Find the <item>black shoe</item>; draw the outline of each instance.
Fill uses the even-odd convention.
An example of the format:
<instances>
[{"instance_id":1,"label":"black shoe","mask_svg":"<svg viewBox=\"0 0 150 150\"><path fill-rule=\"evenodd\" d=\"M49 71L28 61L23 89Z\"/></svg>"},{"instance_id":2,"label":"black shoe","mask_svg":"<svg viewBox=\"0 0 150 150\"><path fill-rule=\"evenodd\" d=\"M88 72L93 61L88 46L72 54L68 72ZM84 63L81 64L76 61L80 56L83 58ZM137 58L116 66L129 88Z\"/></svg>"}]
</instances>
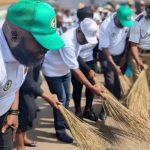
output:
<instances>
[{"instance_id":1,"label":"black shoe","mask_svg":"<svg viewBox=\"0 0 150 150\"><path fill-rule=\"evenodd\" d=\"M95 121L95 123L98 119L97 115L94 113L92 109L91 110L89 109L87 110L85 110L83 114L83 117L92 121Z\"/></svg>"},{"instance_id":2,"label":"black shoe","mask_svg":"<svg viewBox=\"0 0 150 150\"><path fill-rule=\"evenodd\" d=\"M81 109L76 109L75 114L78 118L83 119L83 117Z\"/></svg>"},{"instance_id":3,"label":"black shoe","mask_svg":"<svg viewBox=\"0 0 150 150\"><path fill-rule=\"evenodd\" d=\"M99 118L103 121L105 121L107 117L107 115L103 107L100 113Z\"/></svg>"},{"instance_id":4,"label":"black shoe","mask_svg":"<svg viewBox=\"0 0 150 150\"><path fill-rule=\"evenodd\" d=\"M61 141L67 143L73 143L73 138L69 136L66 132L62 133L56 133L56 137Z\"/></svg>"},{"instance_id":5,"label":"black shoe","mask_svg":"<svg viewBox=\"0 0 150 150\"><path fill-rule=\"evenodd\" d=\"M66 129L69 129L69 127L67 123L64 124Z\"/></svg>"}]
</instances>

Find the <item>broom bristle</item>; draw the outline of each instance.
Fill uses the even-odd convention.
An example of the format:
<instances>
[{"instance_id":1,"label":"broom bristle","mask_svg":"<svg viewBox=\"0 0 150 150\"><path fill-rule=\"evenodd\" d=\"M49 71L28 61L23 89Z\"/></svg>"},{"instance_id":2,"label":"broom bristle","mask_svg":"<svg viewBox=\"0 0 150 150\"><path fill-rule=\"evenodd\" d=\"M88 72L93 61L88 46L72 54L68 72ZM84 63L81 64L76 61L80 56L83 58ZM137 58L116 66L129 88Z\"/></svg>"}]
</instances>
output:
<instances>
[{"instance_id":1,"label":"broom bristle","mask_svg":"<svg viewBox=\"0 0 150 150\"><path fill-rule=\"evenodd\" d=\"M103 95L104 99L104 104L107 109L108 112L110 116L114 118L114 119L124 125L122 127L125 129L124 127L126 126L126 127L133 135L135 138L135 133L138 139L144 138L142 139L150 143L149 139L150 135L150 124L146 121L135 115L129 110L125 107L117 100L113 94L106 89L102 84L100 85L97 84L97 87L101 87L106 90L105 91Z\"/></svg>"},{"instance_id":2,"label":"broom bristle","mask_svg":"<svg viewBox=\"0 0 150 150\"><path fill-rule=\"evenodd\" d=\"M100 132L96 130L92 127L82 121L78 118L72 113L66 109L61 105L60 104L59 109L60 111L64 117L67 123L74 138L77 143L78 147L82 150L105 150L111 145L107 142L106 142L105 138Z\"/></svg>"},{"instance_id":3,"label":"broom bristle","mask_svg":"<svg viewBox=\"0 0 150 150\"><path fill-rule=\"evenodd\" d=\"M132 86L132 84L130 80L129 80L127 76L121 75L120 74L119 79L120 83L122 92L122 98L125 98L129 92Z\"/></svg>"},{"instance_id":4,"label":"broom bristle","mask_svg":"<svg viewBox=\"0 0 150 150\"><path fill-rule=\"evenodd\" d=\"M149 89L146 76L146 72L144 69L140 74L138 78L132 88L128 95L125 99L127 108L133 112L135 114L141 117L146 120L149 120L150 119L149 116L149 100L150 98Z\"/></svg>"}]
</instances>

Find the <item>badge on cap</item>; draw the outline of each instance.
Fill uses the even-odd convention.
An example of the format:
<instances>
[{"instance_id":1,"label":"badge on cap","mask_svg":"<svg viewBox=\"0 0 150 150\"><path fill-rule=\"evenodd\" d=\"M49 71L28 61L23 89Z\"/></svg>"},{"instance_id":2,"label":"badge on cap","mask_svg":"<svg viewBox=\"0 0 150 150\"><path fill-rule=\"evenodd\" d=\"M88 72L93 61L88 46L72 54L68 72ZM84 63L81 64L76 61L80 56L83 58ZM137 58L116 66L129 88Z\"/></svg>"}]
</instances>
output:
<instances>
[{"instance_id":1,"label":"badge on cap","mask_svg":"<svg viewBox=\"0 0 150 150\"><path fill-rule=\"evenodd\" d=\"M51 20L50 25L50 26L52 29L56 29L56 17L55 17Z\"/></svg>"},{"instance_id":2,"label":"badge on cap","mask_svg":"<svg viewBox=\"0 0 150 150\"><path fill-rule=\"evenodd\" d=\"M131 20L131 16L127 16L127 20Z\"/></svg>"}]
</instances>

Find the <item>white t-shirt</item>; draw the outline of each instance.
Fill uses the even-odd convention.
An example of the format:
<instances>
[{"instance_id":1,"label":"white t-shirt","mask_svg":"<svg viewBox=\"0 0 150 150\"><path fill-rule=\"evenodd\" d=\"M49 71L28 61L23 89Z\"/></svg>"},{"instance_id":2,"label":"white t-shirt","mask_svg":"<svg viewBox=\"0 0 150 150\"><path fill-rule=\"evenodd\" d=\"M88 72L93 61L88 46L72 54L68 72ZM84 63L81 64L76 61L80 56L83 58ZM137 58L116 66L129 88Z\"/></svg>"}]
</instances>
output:
<instances>
[{"instance_id":1,"label":"white t-shirt","mask_svg":"<svg viewBox=\"0 0 150 150\"><path fill-rule=\"evenodd\" d=\"M93 49L95 48L96 44L91 44L89 43L82 46L81 44L80 48L81 50L80 51L80 55L79 55L85 62L92 61L94 59L93 56Z\"/></svg>"},{"instance_id":2,"label":"white t-shirt","mask_svg":"<svg viewBox=\"0 0 150 150\"><path fill-rule=\"evenodd\" d=\"M64 48L59 50L60 51L48 51L45 56L44 62L42 68L43 74L49 77L59 77L65 75L70 72L70 69L75 69L79 68L79 63L78 65L77 57L78 57L80 53L80 49L79 48L80 46L77 41L76 36L76 28L72 28L66 32L63 35L62 33L62 38L65 44L65 46Z\"/></svg>"},{"instance_id":3,"label":"white t-shirt","mask_svg":"<svg viewBox=\"0 0 150 150\"><path fill-rule=\"evenodd\" d=\"M136 43L140 44L139 45L139 48L146 50L150 50L150 19L146 19L146 13L143 13L141 18L139 21L135 21L133 26L131 28L130 32L129 41Z\"/></svg>"},{"instance_id":4,"label":"white t-shirt","mask_svg":"<svg viewBox=\"0 0 150 150\"><path fill-rule=\"evenodd\" d=\"M108 48L110 53L115 56L115 55L119 55L123 53L125 48L126 41L127 35L128 37L129 29L127 28L119 28L115 25L114 20L114 15L116 14L113 14L111 15L101 24L100 29L100 34L99 45L99 49L102 50L102 48Z\"/></svg>"},{"instance_id":5,"label":"white t-shirt","mask_svg":"<svg viewBox=\"0 0 150 150\"><path fill-rule=\"evenodd\" d=\"M22 84L24 80L26 75L25 71L25 67L18 62L13 56L8 46L3 33L2 29L0 27L0 116L1 116L7 112L11 107L14 101L15 95L16 92L18 91Z\"/></svg>"}]
</instances>

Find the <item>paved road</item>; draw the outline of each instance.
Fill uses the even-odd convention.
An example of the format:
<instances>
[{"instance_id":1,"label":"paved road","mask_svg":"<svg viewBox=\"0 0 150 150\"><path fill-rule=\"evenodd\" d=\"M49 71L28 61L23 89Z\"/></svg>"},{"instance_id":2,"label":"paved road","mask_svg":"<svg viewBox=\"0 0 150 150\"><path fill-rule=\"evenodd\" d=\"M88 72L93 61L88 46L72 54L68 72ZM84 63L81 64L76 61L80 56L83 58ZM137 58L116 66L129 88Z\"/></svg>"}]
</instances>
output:
<instances>
[{"instance_id":1,"label":"paved road","mask_svg":"<svg viewBox=\"0 0 150 150\"><path fill-rule=\"evenodd\" d=\"M38 105L41 110L38 114L38 116L34 123L34 126L35 128L29 132L29 136L33 139L38 142L38 147L36 148L27 148L27 150L73 150L77 150L76 144L65 144L61 142L56 139L55 134L53 123L53 119L52 110L50 106L47 103L40 99L37 100ZM115 130L118 129L118 123L114 122L115 121L111 118L108 118L106 122L106 124L110 126L109 130L112 130L116 132L118 138L118 142L113 144L111 148L107 150L150 150L150 145L149 145L146 143L138 141L128 137L120 136L122 135L121 130ZM88 122L98 128L100 128L110 140L114 141L114 138L113 138L108 130L108 126L107 128L102 122L98 121L97 123L92 122ZM94 104L93 106L97 113L98 114L101 108L99 99L95 98ZM73 103L72 99L70 105L70 110L73 111L74 111ZM48 90L47 86L44 81L44 84L41 86L45 89ZM83 95L82 102L82 106L86 105L85 104L85 99ZM103 81L103 80L102 76L99 76L99 80Z\"/></svg>"}]
</instances>

